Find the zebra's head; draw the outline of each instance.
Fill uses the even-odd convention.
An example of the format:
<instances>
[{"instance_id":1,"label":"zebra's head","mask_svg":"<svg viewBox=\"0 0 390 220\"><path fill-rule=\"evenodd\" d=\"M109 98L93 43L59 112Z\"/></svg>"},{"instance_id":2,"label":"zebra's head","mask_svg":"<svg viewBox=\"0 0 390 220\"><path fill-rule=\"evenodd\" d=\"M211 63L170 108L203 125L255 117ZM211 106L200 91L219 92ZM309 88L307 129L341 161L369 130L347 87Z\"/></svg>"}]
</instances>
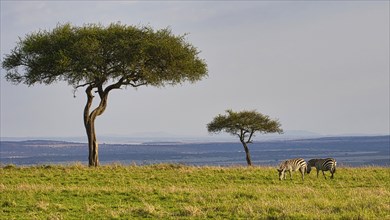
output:
<instances>
[{"instance_id":1,"label":"zebra's head","mask_svg":"<svg viewBox=\"0 0 390 220\"><path fill-rule=\"evenodd\" d=\"M307 173L309 174L311 171L311 167L314 166L315 168L316 164L315 166L316 162L320 159L312 159L308 161L307 166Z\"/></svg>"},{"instance_id":2,"label":"zebra's head","mask_svg":"<svg viewBox=\"0 0 390 220\"><path fill-rule=\"evenodd\" d=\"M311 170L311 166L309 162L307 165L307 173L310 174Z\"/></svg>"},{"instance_id":3,"label":"zebra's head","mask_svg":"<svg viewBox=\"0 0 390 220\"><path fill-rule=\"evenodd\" d=\"M282 180L284 178L285 172L285 168L279 168L277 169L279 176L279 180Z\"/></svg>"}]
</instances>

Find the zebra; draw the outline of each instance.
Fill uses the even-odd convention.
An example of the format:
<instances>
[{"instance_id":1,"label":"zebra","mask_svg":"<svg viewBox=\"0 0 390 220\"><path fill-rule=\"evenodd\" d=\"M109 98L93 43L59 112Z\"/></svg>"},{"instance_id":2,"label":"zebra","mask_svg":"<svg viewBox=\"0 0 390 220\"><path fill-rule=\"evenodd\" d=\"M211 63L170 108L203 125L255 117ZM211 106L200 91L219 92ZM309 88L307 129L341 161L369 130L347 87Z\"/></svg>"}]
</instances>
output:
<instances>
[{"instance_id":1,"label":"zebra","mask_svg":"<svg viewBox=\"0 0 390 220\"><path fill-rule=\"evenodd\" d=\"M301 172L302 178L302 182L304 179L304 175L307 169L307 165L303 158L297 158L288 160L282 162L277 170L279 173L279 180L286 179L286 175L285 173L287 170L290 174L290 178L292 181L292 172L295 171L299 170Z\"/></svg>"},{"instance_id":2,"label":"zebra","mask_svg":"<svg viewBox=\"0 0 390 220\"><path fill-rule=\"evenodd\" d=\"M333 158L327 158L323 159L312 159L308 161L307 173L309 174L311 170L311 167L315 167L317 171L317 177L318 179L319 171L321 170L325 179L326 179L326 177L324 171L330 171L331 175L331 179L335 178L334 177L334 173L336 172L336 167L337 163L335 159Z\"/></svg>"}]
</instances>

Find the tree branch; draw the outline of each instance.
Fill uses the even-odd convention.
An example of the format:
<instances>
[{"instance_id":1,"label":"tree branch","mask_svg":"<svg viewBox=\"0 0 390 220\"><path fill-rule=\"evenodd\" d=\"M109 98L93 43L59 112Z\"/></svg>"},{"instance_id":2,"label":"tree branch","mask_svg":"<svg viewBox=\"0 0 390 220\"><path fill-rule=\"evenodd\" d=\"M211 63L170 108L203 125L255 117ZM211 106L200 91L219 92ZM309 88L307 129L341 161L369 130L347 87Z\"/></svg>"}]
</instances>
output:
<instances>
[{"instance_id":1,"label":"tree branch","mask_svg":"<svg viewBox=\"0 0 390 220\"><path fill-rule=\"evenodd\" d=\"M132 85L131 86L136 88L137 87L145 85L147 85L146 81L145 83L136 84L130 83L126 84L128 85Z\"/></svg>"},{"instance_id":2,"label":"tree branch","mask_svg":"<svg viewBox=\"0 0 390 220\"><path fill-rule=\"evenodd\" d=\"M120 78L118 82L115 83L108 86L104 89L104 93L107 94L113 89L118 89L123 85L123 81L124 82L126 78L125 77L121 77L123 78Z\"/></svg>"},{"instance_id":3,"label":"tree branch","mask_svg":"<svg viewBox=\"0 0 390 220\"><path fill-rule=\"evenodd\" d=\"M97 91L101 99L103 99L103 98L105 94L103 90L103 86L100 84L97 88L98 90Z\"/></svg>"},{"instance_id":4,"label":"tree branch","mask_svg":"<svg viewBox=\"0 0 390 220\"><path fill-rule=\"evenodd\" d=\"M84 109L84 123L86 127L89 122L89 116L90 108L92 104L92 102L94 97L91 92L93 88L92 84L91 86L90 84L85 91L87 95L87 101L86 105Z\"/></svg>"},{"instance_id":5,"label":"tree branch","mask_svg":"<svg viewBox=\"0 0 390 220\"><path fill-rule=\"evenodd\" d=\"M87 82L89 83L82 84L74 87L73 94L74 98L76 98L76 93L78 88L84 87L88 85L91 86L92 86L92 83L91 82Z\"/></svg>"},{"instance_id":6,"label":"tree branch","mask_svg":"<svg viewBox=\"0 0 390 220\"><path fill-rule=\"evenodd\" d=\"M149 84L146 82L138 83L137 85L138 78L131 78L131 76L127 76L126 78L125 76L121 78L117 82L106 87L106 90L105 88L104 93L107 93L114 89L118 89L123 85L129 85L135 88L141 86Z\"/></svg>"},{"instance_id":7,"label":"tree branch","mask_svg":"<svg viewBox=\"0 0 390 220\"><path fill-rule=\"evenodd\" d=\"M240 140L241 142L245 142L245 131L242 129L240 129L240 133L239 137L240 135Z\"/></svg>"},{"instance_id":8,"label":"tree branch","mask_svg":"<svg viewBox=\"0 0 390 220\"><path fill-rule=\"evenodd\" d=\"M74 86L75 90L76 90L81 87L82 87L92 84L91 82L87 82L89 83L82 84L75 87Z\"/></svg>"},{"instance_id":9,"label":"tree branch","mask_svg":"<svg viewBox=\"0 0 390 220\"><path fill-rule=\"evenodd\" d=\"M255 130L252 130L246 143L252 143L251 139L253 135L255 132Z\"/></svg>"}]
</instances>

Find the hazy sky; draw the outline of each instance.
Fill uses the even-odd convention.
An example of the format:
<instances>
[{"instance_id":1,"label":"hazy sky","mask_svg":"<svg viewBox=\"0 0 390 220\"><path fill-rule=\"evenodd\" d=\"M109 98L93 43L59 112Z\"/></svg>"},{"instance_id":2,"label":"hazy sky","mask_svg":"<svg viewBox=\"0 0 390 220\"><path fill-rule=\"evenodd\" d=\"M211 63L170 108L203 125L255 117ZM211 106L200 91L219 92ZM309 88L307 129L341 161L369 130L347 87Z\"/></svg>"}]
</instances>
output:
<instances>
[{"instance_id":1,"label":"hazy sky","mask_svg":"<svg viewBox=\"0 0 390 220\"><path fill-rule=\"evenodd\" d=\"M149 87L141 87L137 89L117 90L111 93L107 110L96 122L97 136L110 134L125 135L147 132L165 132L178 135L200 136L207 135L206 125L218 114L228 109L239 110L257 110L281 121L283 130L304 130L328 135L357 133L368 134L389 134L389 1L214 1L144 1L5 1L1 0L1 58L8 54L19 38L39 29L52 29L59 23L70 22L75 25L90 23L108 24L114 22L132 25L149 25L157 29L169 26L177 34L189 33L187 40L201 50L200 57L207 61L210 76L198 83L160 89ZM73 99L72 88L64 83L54 84L49 86L39 85L28 87L24 85L12 85L4 79L5 70L1 70L1 137L76 136L85 135L82 119L82 114L86 99L82 88L77 93Z\"/></svg>"}]
</instances>

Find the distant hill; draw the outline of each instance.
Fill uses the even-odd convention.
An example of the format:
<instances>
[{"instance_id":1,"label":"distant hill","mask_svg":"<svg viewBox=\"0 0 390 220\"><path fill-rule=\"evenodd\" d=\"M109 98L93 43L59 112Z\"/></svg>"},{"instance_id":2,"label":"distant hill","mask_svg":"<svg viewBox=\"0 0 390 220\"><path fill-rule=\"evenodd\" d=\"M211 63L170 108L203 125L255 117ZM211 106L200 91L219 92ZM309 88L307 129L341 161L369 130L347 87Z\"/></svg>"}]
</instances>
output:
<instances>
[{"instance_id":1,"label":"distant hill","mask_svg":"<svg viewBox=\"0 0 390 220\"><path fill-rule=\"evenodd\" d=\"M140 132L127 135L117 135L113 134L103 135L99 135L98 138L99 143L104 144L129 144L152 143L159 142L164 143L164 142L168 143L172 142L179 143L188 143L211 142L238 142L237 138L226 133L214 134L201 136L179 135L163 132ZM308 139L326 137L334 137L357 136L383 136L381 135L350 134L338 135L325 135L309 131L301 130L288 130L281 134L267 134L263 135L257 134L253 141L285 140L303 139L308 138ZM68 142L87 143L87 139L84 135L77 137L1 137L1 141L27 141L31 140L50 141L54 140L59 142L63 141Z\"/></svg>"}]
</instances>

